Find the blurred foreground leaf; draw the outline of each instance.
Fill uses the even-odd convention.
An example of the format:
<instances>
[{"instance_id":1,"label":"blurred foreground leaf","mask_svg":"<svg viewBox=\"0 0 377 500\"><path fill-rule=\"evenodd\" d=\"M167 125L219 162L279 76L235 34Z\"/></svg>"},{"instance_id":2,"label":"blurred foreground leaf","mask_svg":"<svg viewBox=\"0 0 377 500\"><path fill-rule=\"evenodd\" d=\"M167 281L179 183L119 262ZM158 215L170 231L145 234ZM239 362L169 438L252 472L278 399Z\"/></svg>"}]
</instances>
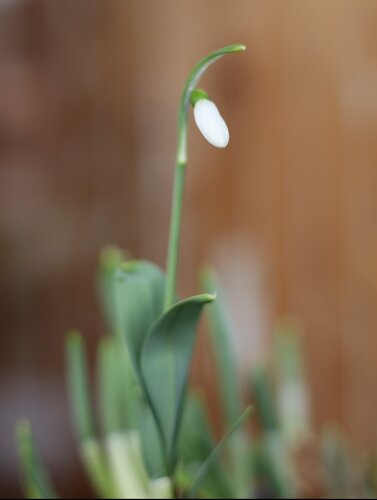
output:
<instances>
[{"instance_id":1,"label":"blurred foreground leaf","mask_svg":"<svg viewBox=\"0 0 377 500\"><path fill-rule=\"evenodd\" d=\"M216 300L205 310L209 321L211 339L214 347L217 365L217 369L220 381L220 391L223 413L226 420L226 425L229 426L235 421L242 411L242 404L239 386L233 337L230 324L230 320L227 314L227 309L222 296L219 283L213 271L207 268L201 272L203 289L207 292L216 291Z\"/></svg>"},{"instance_id":2,"label":"blurred foreground leaf","mask_svg":"<svg viewBox=\"0 0 377 500\"><path fill-rule=\"evenodd\" d=\"M227 443L229 439L238 428L240 428L251 415L252 413L252 408L250 405L242 414L232 426L223 438L217 445L201 466L197 475L193 483L188 491L185 495L185 498L194 498L198 490L201 486L211 468L218 458L219 454L220 454Z\"/></svg>"},{"instance_id":3,"label":"blurred foreground leaf","mask_svg":"<svg viewBox=\"0 0 377 500\"><path fill-rule=\"evenodd\" d=\"M67 369L69 393L74 424L79 442L81 459L91 482L94 488L99 495L104 498L113 496L113 489L109 470L101 443L96 436L95 426L90 402L89 391L89 386L86 357L83 340L81 336L76 330L68 334L66 344Z\"/></svg>"},{"instance_id":4,"label":"blurred foreground leaf","mask_svg":"<svg viewBox=\"0 0 377 500\"><path fill-rule=\"evenodd\" d=\"M188 489L198 473L201 466L211 453L215 446L215 442L205 405L204 399L200 393L190 393L185 407L179 443L179 460L178 481L183 489ZM200 490L206 496L217 498L234 498L233 483L228 470L224 466L219 456L217 457L202 483Z\"/></svg>"},{"instance_id":5,"label":"blurred foreground leaf","mask_svg":"<svg viewBox=\"0 0 377 500\"><path fill-rule=\"evenodd\" d=\"M42 464L40 456L33 439L30 423L27 421L21 421L17 426L16 431L16 435L18 447L19 457L21 465L22 481L26 498L33 499L51 499L58 498L51 484L47 473Z\"/></svg>"},{"instance_id":6,"label":"blurred foreground leaf","mask_svg":"<svg viewBox=\"0 0 377 500\"><path fill-rule=\"evenodd\" d=\"M102 251L100 257L100 262L97 277L97 285L98 293L105 318L109 329L110 329L109 333L115 333L116 326L115 289L115 280L116 272L119 267L125 260L126 256L121 249L115 246L106 246Z\"/></svg>"}]
</instances>

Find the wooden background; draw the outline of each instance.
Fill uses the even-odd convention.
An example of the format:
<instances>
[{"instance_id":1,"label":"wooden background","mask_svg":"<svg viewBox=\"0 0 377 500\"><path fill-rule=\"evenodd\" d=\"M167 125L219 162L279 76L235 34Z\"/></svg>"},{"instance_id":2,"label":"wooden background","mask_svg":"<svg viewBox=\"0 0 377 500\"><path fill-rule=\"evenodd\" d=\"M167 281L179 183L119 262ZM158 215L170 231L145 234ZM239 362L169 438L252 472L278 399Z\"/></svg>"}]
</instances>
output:
<instances>
[{"instance_id":1,"label":"wooden background","mask_svg":"<svg viewBox=\"0 0 377 500\"><path fill-rule=\"evenodd\" d=\"M0 494L15 496L18 490L12 428L17 417L30 416L44 455L64 495L85 494L72 441L65 393L63 347L65 329L74 326L81 328L88 340L93 360L95 343L104 328L95 299L94 274L99 249L107 242L118 243L136 255L164 265L176 134L176 114L182 83L193 64L208 51L237 41L249 45L246 53L221 60L201 82L216 102L231 128L231 145L224 151L215 150L203 141L193 126L190 131L190 152L180 282L182 294L198 291L197 268L205 261L215 262L222 271L235 321L241 368L266 350L275 320L287 312L299 316L304 326L304 341L315 426L334 419L343 425L357 449L364 451L376 444L377 432L377 225L377 2L372 0L306 1L191 0L187 2L140 0L6 0L0 7ZM213 391L207 342L200 342L193 376Z\"/></svg>"}]
</instances>

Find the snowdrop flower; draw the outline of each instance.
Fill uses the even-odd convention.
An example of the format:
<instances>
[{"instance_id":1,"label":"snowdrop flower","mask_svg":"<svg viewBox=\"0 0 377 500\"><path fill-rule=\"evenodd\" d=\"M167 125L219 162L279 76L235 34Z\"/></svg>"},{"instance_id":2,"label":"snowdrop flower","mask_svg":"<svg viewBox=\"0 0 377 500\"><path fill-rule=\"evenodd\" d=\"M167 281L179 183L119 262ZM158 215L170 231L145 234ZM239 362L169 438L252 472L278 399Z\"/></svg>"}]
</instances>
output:
<instances>
[{"instance_id":1,"label":"snowdrop flower","mask_svg":"<svg viewBox=\"0 0 377 500\"><path fill-rule=\"evenodd\" d=\"M197 89L192 92L191 101L193 105L194 119L200 131L210 144L216 147L225 148L229 141L229 133L228 128L217 107L208 97L208 95L202 90Z\"/></svg>"}]
</instances>

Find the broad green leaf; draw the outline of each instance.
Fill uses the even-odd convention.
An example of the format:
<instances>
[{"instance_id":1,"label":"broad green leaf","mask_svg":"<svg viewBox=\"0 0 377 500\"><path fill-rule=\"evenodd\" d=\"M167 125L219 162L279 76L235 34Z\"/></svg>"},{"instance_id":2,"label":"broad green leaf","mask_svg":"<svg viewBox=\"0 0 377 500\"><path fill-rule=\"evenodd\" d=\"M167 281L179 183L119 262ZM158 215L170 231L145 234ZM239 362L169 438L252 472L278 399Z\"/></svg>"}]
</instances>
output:
<instances>
[{"instance_id":1,"label":"broad green leaf","mask_svg":"<svg viewBox=\"0 0 377 500\"><path fill-rule=\"evenodd\" d=\"M165 283L165 278L163 273L158 267L151 263L144 261L130 261L120 265L116 272L115 285L116 327L122 337L126 342L135 368L139 373L139 360L142 345L145 338L152 325L162 312Z\"/></svg>"},{"instance_id":2,"label":"broad green leaf","mask_svg":"<svg viewBox=\"0 0 377 500\"><path fill-rule=\"evenodd\" d=\"M181 420L184 399L186 391L189 365L192 357L193 348L195 343L197 326L203 306L208 303L213 301L215 297L209 294L203 294L185 300L173 306L157 320L150 330L144 342L141 354L141 370L147 396L152 408L164 441L166 458L169 472L174 468L175 460L175 449L177 436Z\"/></svg>"},{"instance_id":3,"label":"broad green leaf","mask_svg":"<svg viewBox=\"0 0 377 500\"><path fill-rule=\"evenodd\" d=\"M151 478L156 479L163 477L167 472L167 468L164 454L164 450L160 432L155 418L149 405L143 402L140 409L139 420L139 430L141 437L142 450L147 469Z\"/></svg>"},{"instance_id":4,"label":"broad green leaf","mask_svg":"<svg viewBox=\"0 0 377 500\"><path fill-rule=\"evenodd\" d=\"M230 321L227 312L226 304L224 302L219 284L214 273L209 269L204 269L201 274L204 291L216 291L216 300L206 308L206 314L209 322L211 339L214 347L220 384L220 392L222 407L226 425L231 425L242 411L242 400L239 388L240 385L238 379L234 343L234 335L231 330Z\"/></svg>"},{"instance_id":5,"label":"broad green leaf","mask_svg":"<svg viewBox=\"0 0 377 500\"><path fill-rule=\"evenodd\" d=\"M233 434L236 430L240 428L252 414L252 408L253 407L249 406L236 421L228 431L226 434L213 450L201 466L193 484L191 486L189 490L185 495L185 498L193 498L198 490L201 486L211 468L217 460L219 455L227 444L229 439Z\"/></svg>"},{"instance_id":6,"label":"broad green leaf","mask_svg":"<svg viewBox=\"0 0 377 500\"><path fill-rule=\"evenodd\" d=\"M23 486L26 497L32 499L49 499L58 498L50 482L47 472L43 466L31 432L30 422L26 421L20 421L16 428L16 434L22 477Z\"/></svg>"},{"instance_id":7,"label":"broad green leaf","mask_svg":"<svg viewBox=\"0 0 377 500\"><path fill-rule=\"evenodd\" d=\"M116 271L120 265L125 259L125 255L121 249L115 246L107 246L102 251L100 257L100 263L97 278L97 287L100 300L107 324L111 333L115 333L115 320L116 316L115 305L115 293L114 284Z\"/></svg>"}]
</instances>

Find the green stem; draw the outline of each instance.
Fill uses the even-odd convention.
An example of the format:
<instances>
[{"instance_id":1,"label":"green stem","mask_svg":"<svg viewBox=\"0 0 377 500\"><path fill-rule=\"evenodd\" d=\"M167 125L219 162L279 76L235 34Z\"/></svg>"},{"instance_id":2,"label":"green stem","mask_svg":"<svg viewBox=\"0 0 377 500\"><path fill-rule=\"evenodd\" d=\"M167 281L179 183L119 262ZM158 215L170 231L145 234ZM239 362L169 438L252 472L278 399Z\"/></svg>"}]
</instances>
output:
<instances>
[{"instance_id":1,"label":"green stem","mask_svg":"<svg viewBox=\"0 0 377 500\"><path fill-rule=\"evenodd\" d=\"M179 119L179 140L173 192L169 240L167 266L167 279L165 299L165 310L169 309L175 302L177 272L179 256L181 225L183 206L184 190L186 169L187 141L187 109L181 107Z\"/></svg>"},{"instance_id":2,"label":"green stem","mask_svg":"<svg viewBox=\"0 0 377 500\"><path fill-rule=\"evenodd\" d=\"M187 160L187 133L188 111L191 94L200 78L209 66L211 64L226 54L234 53L245 50L245 46L240 44L235 44L223 48L211 53L201 60L194 68L187 79L182 95L179 112L178 131L178 144L174 186L173 191L172 207L169 238L167 262L167 281L165 295L164 309L167 310L175 303L176 295L176 286L179 252L181 228L185 175Z\"/></svg>"}]
</instances>

